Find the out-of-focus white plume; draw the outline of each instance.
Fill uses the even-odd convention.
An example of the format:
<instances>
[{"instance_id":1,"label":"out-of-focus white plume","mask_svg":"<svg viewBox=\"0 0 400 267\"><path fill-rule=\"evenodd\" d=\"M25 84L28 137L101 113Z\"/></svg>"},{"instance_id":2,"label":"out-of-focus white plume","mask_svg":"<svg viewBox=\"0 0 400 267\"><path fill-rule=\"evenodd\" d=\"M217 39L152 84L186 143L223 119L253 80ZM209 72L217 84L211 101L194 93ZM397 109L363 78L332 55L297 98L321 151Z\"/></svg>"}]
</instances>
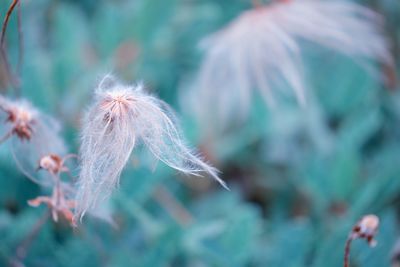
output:
<instances>
[{"instance_id":1,"label":"out-of-focus white plume","mask_svg":"<svg viewBox=\"0 0 400 267\"><path fill-rule=\"evenodd\" d=\"M214 126L223 130L233 122L246 118L253 100L254 88L261 95L268 106L273 107L277 99L290 95L290 90L283 90L290 87L300 104L306 104L307 94L302 68L301 51L298 41L304 39L346 55L358 61L371 60L391 65L391 58L386 41L382 34L382 20L380 16L371 10L349 1L341 0L324 1L320 0L286 0L275 2L269 5L261 6L244 12L224 28L208 37L200 44L205 52L205 57L200 69L194 88L189 95L192 101L189 108L193 109L203 127L211 128L210 123L214 121Z\"/></svg>"},{"instance_id":2,"label":"out-of-focus white plume","mask_svg":"<svg viewBox=\"0 0 400 267\"><path fill-rule=\"evenodd\" d=\"M209 121L210 112L218 122L218 126L222 128L231 121L246 117L249 111L253 95L253 89L258 89L265 102L270 106L274 106L276 94L280 92L276 90L279 82L286 82L293 90L300 104L305 102L304 84L301 69L302 67L299 48L293 37L288 34L280 25L271 18L271 9L262 7L245 12L223 29L205 39L201 44L206 53L198 77L193 96L195 111L200 117L204 114L209 118L203 118Z\"/></svg>"},{"instance_id":3,"label":"out-of-focus white plume","mask_svg":"<svg viewBox=\"0 0 400 267\"><path fill-rule=\"evenodd\" d=\"M84 121L80 154L81 160L81 170L78 183L76 215L83 216L87 210L95 208L99 202L107 198L118 183L120 175L130 156L137 142L143 143L155 157L173 168L187 174L198 175L202 172L208 173L226 188L225 183L217 176L217 170L204 162L185 145L175 121L173 113L165 103L145 92L142 85L128 86L116 82L112 76L106 76L95 93L94 102L87 112Z\"/></svg>"},{"instance_id":4,"label":"out-of-focus white plume","mask_svg":"<svg viewBox=\"0 0 400 267\"><path fill-rule=\"evenodd\" d=\"M383 34L383 19L379 14L368 8L352 2L348 0L335 0L331 1L313 0L293 0L286 3L279 3L272 6L272 15L282 26L289 34L293 35L326 47L351 57L356 61L365 60L370 60L386 64L393 64L387 41Z\"/></svg>"}]
</instances>

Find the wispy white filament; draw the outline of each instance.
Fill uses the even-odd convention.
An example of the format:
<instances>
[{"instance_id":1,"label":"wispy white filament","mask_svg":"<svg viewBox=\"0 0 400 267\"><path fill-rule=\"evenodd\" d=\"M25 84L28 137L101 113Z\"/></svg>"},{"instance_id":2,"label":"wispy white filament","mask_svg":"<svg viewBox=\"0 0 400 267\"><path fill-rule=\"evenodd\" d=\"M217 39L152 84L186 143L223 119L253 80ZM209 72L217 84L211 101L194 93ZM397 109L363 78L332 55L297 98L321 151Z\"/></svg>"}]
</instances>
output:
<instances>
[{"instance_id":1,"label":"wispy white filament","mask_svg":"<svg viewBox=\"0 0 400 267\"><path fill-rule=\"evenodd\" d=\"M141 85L133 86L126 86L115 82L112 77L107 76L96 91L94 102L88 111L84 119L84 125L82 133L82 141L80 154L81 158L81 171L79 177L76 213L82 217L87 210L94 208L101 201L110 195L114 187L118 184L120 175L130 156L137 142L142 142L156 158L175 169L187 174L198 175L202 172L208 173L226 188L225 183L217 176L217 170L204 162L186 146L175 122L173 113L165 103L145 92Z\"/></svg>"}]
</instances>

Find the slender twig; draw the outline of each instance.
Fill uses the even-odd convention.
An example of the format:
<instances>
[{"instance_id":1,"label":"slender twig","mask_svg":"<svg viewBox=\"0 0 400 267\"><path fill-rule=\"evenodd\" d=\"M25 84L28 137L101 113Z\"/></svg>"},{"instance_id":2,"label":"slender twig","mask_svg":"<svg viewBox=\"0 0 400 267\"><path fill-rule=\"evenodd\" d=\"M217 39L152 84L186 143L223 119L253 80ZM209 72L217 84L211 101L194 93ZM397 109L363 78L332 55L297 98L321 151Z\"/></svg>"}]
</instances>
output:
<instances>
[{"instance_id":1,"label":"slender twig","mask_svg":"<svg viewBox=\"0 0 400 267\"><path fill-rule=\"evenodd\" d=\"M3 23L2 27L2 31L1 36L0 43L3 48L4 45L5 35L9 20L12 13L16 5L18 4L19 0L13 0L13 1L10 6L8 10L7 11L6 16Z\"/></svg>"},{"instance_id":2,"label":"slender twig","mask_svg":"<svg viewBox=\"0 0 400 267\"><path fill-rule=\"evenodd\" d=\"M171 216L173 218L181 225L184 226L191 224L193 221L193 217L187 209L176 199L174 195L170 193L168 189L163 186L158 186L155 192L154 196L155 198L158 202Z\"/></svg>"},{"instance_id":3,"label":"slender twig","mask_svg":"<svg viewBox=\"0 0 400 267\"><path fill-rule=\"evenodd\" d=\"M15 80L11 71L10 65L4 48L0 47L1 56L4 62L5 70L10 84L12 85L16 92L18 92L19 91L18 86Z\"/></svg>"},{"instance_id":4,"label":"slender twig","mask_svg":"<svg viewBox=\"0 0 400 267\"><path fill-rule=\"evenodd\" d=\"M15 253L13 258L10 262L10 266L14 267L15 266L23 266L22 262L26 257L32 243L35 239L39 233L45 223L46 223L50 216L50 214L49 210L45 210L47 211L42 215L29 232L16 248Z\"/></svg>"},{"instance_id":5,"label":"slender twig","mask_svg":"<svg viewBox=\"0 0 400 267\"><path fill-rule=\"evenodd\" d=\"M21 20L22 14L21 7L21 3L22 2L18 1L17 10L17 17L18 37L18 59L17 66L16 70L18 77L21 77L21 72L24 55L23 46L23 39L22 22L22 18Z\"/></svg>"},{"instance_id":6,"label":"slender twig","mask_svg":"<svg viewBox=\"0 0 400 267\"><path fill-rule=\"evenodd\" d=\"M74 158L78 159L78 155L76 154L68 154L62 158L62 160L61 164L64 165L65 161L67 161L69 159Z\"/></svg>"},{"instance_id":7,"label":"slender twig","mask_svg":"<svg viewBox=\"0 0 400 267\"><path fill-rule=\"evenodd\" d=\"M351 243L353 239L350 235L346 241L344 255L344 267L349 267L349 261L350 255Z\"/></svg>"},{"instance_id":8,"label":"slender twig","mask_svg":"<svg viewBox=\"0 0 400 267\"><path fill-rule=\"evenodd\" d=\"M4 61L6 71L9 78L10 85L11 84L14 88L17 94L19 94L19 85L12 72L11 69L8 57L6 52L5 45L5 36L9 21L11 15L15 8L19 2L19 0L13 0L7 12L2 26L2 30L0 40L0 45L1 55Z\"/></svg>"}]
</instances>

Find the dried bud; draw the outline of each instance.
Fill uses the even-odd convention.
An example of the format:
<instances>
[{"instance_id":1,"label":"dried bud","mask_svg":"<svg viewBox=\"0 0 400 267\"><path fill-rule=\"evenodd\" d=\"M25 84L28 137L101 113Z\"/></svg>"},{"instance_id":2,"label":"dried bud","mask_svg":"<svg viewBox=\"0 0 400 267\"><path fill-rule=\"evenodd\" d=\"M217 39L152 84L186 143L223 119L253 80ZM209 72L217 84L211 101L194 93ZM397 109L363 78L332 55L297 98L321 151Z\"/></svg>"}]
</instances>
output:
<instances>
[{"instance_id":1,"label":"dried bud","mask_svg":"<svg viewBox=\"0 0 400 267\"><path fill-rule=\"evenodd\" d=\"M40 196L34 199L28 201L28 204L33 207L37 207L42 204L46 204L51 211L52 215L53 221L58 222L59 215L61 215L73 226L75 226L75 222L73 219L73 214L72 210L74 209L76 204L74 200L67 198L62 186L53 188L53 193L51 197L45 196Z\"/></svg>"},{"instance_id":2,"label":"dried bud","mask_svg":"<svg viewBox=\"0 0 400 267\"><path fill-rule=\"evenodd\" d=\"M51 154L53 155L48 155L41 158L39 162L39 168L42 169L49 171L51 173L55 174L60 172L62 168L62 161L61 157Z\"/></svg>"},{"instance_id":3,"label":"dried bud","mask_svg":"<svg viewBox=\"0 0 400 267\"><path fill-rule=\"evenodd\" d=\"M354 226L347 239L345 247L344 256L344 267L349 267L350 260L350 256L351 244L353 240L358 239L365 239L371 247L376 246L377 242L374 238L378 230L379 224L379 219L376 215L371 214L363 216L360 221Z\"/></svg>"},{"instance_id":4,"label":"dried bud","mask_svg":"<svg viewBox=\"0 0 400 267\"><path fill-rule=\"evenodd\" d=\"M378 243L374 239L374 238L378 230L379 224L379 218L375 215L371 214L365 216L355 225L351 234L353 237L353 239L359 238L366 239L370 246L373 247Z\"/></svg>"},{"instance_id":5,"label":"dried bud","mask_svg":"<svg viewBox=\"0 0 400 267\"><path fill-rule=\"evenodd\" d=\"M65 161L70 158L75 157L77 156L73 154L69 154L62 158L59 156L54 154L50 154L40 158L39 163L38 170L41 169L45 170L54 175L60 174L60 173L64 172L68 172L70 171L68 167L66 166L65 165Z\"/></svg>"}]
</instances>

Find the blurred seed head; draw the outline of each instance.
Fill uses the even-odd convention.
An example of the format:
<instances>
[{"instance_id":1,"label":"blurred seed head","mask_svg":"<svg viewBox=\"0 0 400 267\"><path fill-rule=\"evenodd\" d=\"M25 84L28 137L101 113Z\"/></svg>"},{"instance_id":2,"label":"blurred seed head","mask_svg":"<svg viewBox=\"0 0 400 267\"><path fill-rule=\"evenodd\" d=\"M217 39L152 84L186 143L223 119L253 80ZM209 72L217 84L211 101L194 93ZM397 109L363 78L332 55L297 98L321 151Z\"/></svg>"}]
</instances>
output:
<instances>
[{"instance_id":1,"label":"blurred seed head","mask_svg":"<svg viewBox=\"0 0 400 267\"><path fill-rule=\"evenodd\" d=\"M225 187L225 183L217 176L217 170L204 162L185 145L176 122L175 116L167 104L145 92L142 85L128 86L117 82L112 76L108 75L101 82L95 93L94 101L86 113L83 123L80 154L81 164L81 170L78 183L77 204L76 214L82 217L87 210L95 208L97 204L108 197L119 182L119 177L131 154L137 141L145 145L154 156L171 167L187 174L198 175L202 172L207 172Z\"/></svg>"},{"instance_id":2,"label":"blurred seed head","mask_svg":"<svg viewBox=\"0 0 400 267\"><path fill-rule=\"evenodd\" d=\"M303 75L299 39L305 40L346 55L363 64L367 69L372 66L365 61L371 60L386 64L392 63L387 43L382 33L382 18L375 12L352 2L343 0L324 1L316 0L294 0L290 1L278 1L268 5L262 5L244 12L220 31L208 37L200 44L205 51L205 57L200 69L195 87L191 95L190 109L194 111L203 127L209 129L219 128L223 130L230 127L234 121L240 121L247 117L253 100L253 89L257 89L257 93L262 96L267 106L274 107L277 100L294 94L301 105L305 104L307 98L306 85ZM207 127L214 120L214 127Z\"/></svg>"},{"instance_id":3,"label":"blurred seed head","mask_svg":"<svg viewBox=\"0 0 400 267\"><path fill-rule=\"evenodd\" d=\"M7 114L6 123L11 125L11 133L16 135L22 141L26 140L30 140L36 120L37 115L37 111L27 102L23 100L21 101L10 101L3 98L0 102L0 108Z\"/></svg>"},{"instance_id":4,"label":"blurred seed head","mask_svg":"<svg viewBox=\"0 0 400 267\"><path fill-rule=\"evenodd\" d=\"M200 69L194 90L191 96L195 113L204 126L215 120L215 126L222 129L227 128L232 121L243 120L248 114L253 98L253 89L257 89L259 94L268 106L274 107L277 96L288 96L292 92L283 90L288 87L292 89L298 101L303 104L305 103L305 93L300 52L299 48L293 37L286 33L282 26L271 17L271 8L261 7L243 13L223 29L203 40L201 46L205 51L205 57Z\"/></svg>"},{"instance_id":5,"label":"blurred seed head","mask_svg":"<svg viewBox=\"0 0 400 267\"><path fill-rule=\"evenodd\" d=\"M63 140L59 137L59 132L61 128L57 122L49 116L42 113L35 108L27 100L10 100L0 96L0 109L6 117L4 122L0 127L3 137L3 141L9 137L11 140L11 151L18 168L29 178L35 182L48 185L52 180L52 178L44 174L45 177L35 179L37 166L42 157L51 154L65 154L65 146Z\"/></svg>"},{"instance_id":6,"label":"blurred seed head","mask_svg":"<svg viewBox=\"0 0 400 267\"><path fill-rule=\"evenodd\" d=\"M274 4L273 13L274 19L278 21L287 32L292 35L315 43L351 57L356 61L369 60L385 64L392 65L393 61L390 51L388 43L384 35L383 25L384 23L383 18L379 14L368 8L354 2L346 0L323 1L319 0L294 0L286 3L280 3Z\"/></svg>"}]
</instances>

